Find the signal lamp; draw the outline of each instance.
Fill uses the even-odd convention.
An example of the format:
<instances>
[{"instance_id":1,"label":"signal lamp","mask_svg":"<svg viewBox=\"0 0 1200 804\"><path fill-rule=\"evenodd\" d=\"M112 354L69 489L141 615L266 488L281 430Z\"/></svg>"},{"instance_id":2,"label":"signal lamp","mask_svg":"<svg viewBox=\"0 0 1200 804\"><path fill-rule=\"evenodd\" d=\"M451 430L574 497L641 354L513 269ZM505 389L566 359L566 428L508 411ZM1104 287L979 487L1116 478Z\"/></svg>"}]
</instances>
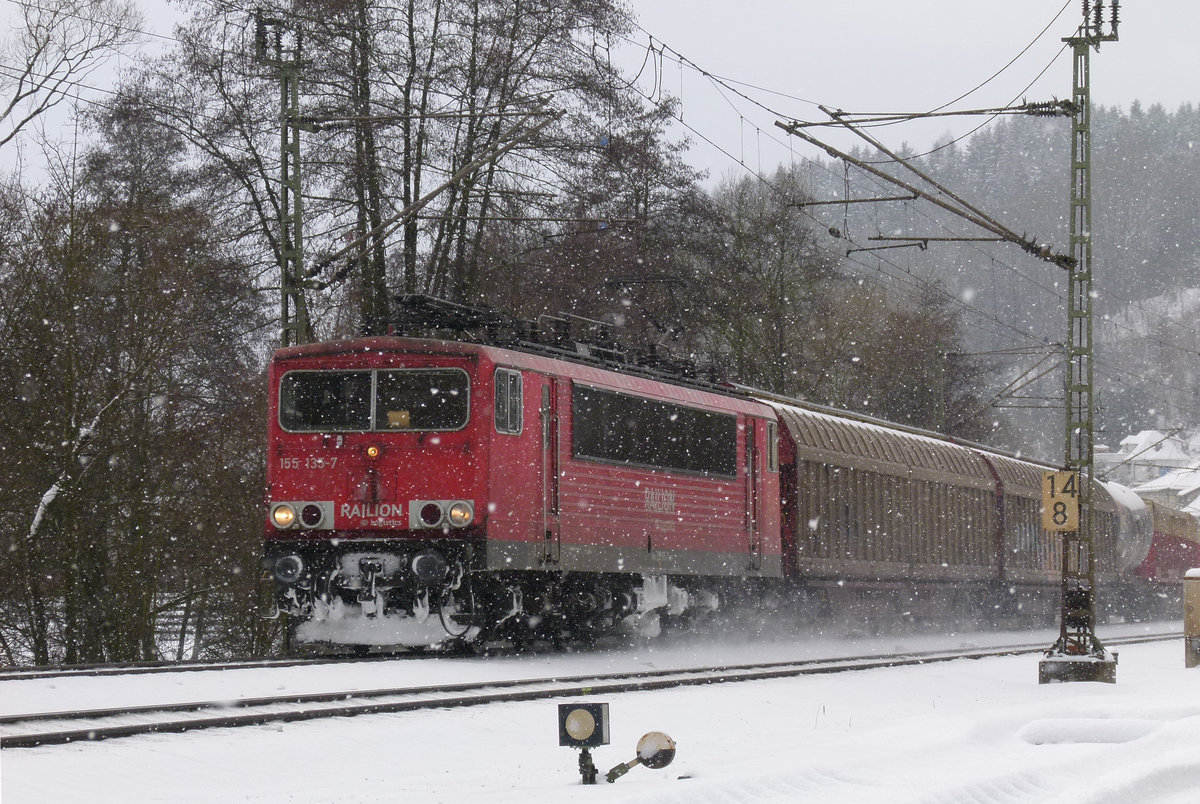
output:
<instances>
[{"instance_id":1,"label":"signal lamp","mask_svg":"<svg viewBox=\"0 0 1200 804\"><path fill-rule=\"evenodd\" d=\"M460 501L454 503L449 507L448 514L448 518L451 525L455 527L463 527L469 524L473 518L473 509L469 502Z\"/></svg>"},{"instance_id":2,"label":"signal lamp","mask_svg":"<svg viewBox=\"0 0 1200 804\"><path fill-rule=\"evenodd\" d=\"M313 503L308 503L301 509L300 516L301 524L308 528L314 528L320 525L324 517L324 513L320 505Z\"/></svg>"},{"instance_id":3,"label":"signal lamp","mask_svg":"<svg viewBox=\"0 0 1200 804\"><path fill-rule=\"evenodd\" d=\"M579 703L577 704L560 704L558 709L559 715L559 729L560 745L575 748L588 748L609 744L609 719L607 703Z\"/></svg>"},{"instance_id":4,"label":"signal lamp","mask_svg":"<svg viewBox=\"0 0 1200 804\"><path fill-rule=\"evenodd\" d=\"M274 506L271 510L271 519L273 524L279 529L287 529L294 525L296 518L296 513L293 507L287 503L281 503Z\"/></svg>"},{"instance_id":5,"label":"signal lamp","mask_svg":"<svg viewBox=\"0 0 1200 804\"><path fill-rule=\"evenodd\" d=\"M609 743L608 703L575 703L573 704L560 704L558 708L558 717L560 745L581 749L578 765L583 784L595 784L598 771L591 756L590 748Z\"/></svg>"},{"instance_id":6,"label":"signal lamp","mask_svg":"<svg viewBox=\"0 0 1200 804\"><path fill-rule=\"evenodd\" d=\"M443 518L443 511L441 506L435 502L427 502L419 509L419 516L421 523L427 527L434 527L440 524Z\"/></svg>"}]
</instances>

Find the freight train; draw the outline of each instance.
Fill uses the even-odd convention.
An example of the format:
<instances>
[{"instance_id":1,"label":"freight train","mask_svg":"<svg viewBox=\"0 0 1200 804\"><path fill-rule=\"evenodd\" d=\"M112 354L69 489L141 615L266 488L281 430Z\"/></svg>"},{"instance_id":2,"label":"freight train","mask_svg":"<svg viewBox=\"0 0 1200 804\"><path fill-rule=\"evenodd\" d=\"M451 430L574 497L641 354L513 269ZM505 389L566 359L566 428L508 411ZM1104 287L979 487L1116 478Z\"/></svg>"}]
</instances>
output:
<instances>
[{"instance_id":1,"label":"freight train","mask_svg":"<svg viewBox=\"0 0 1200 804\"><path fill-rule=\"evenodd\" d=\"M1048 466L982 447L707 379L689 365L670 364L655 353L623 351L596 323L554 318L532 322L423 297L401 297L392 334L283 348L274 355L269 374L267 490L263 566L295 641L349 646L471 644L591 638L631 627L647 632L710 614L739 601L779 607L786 616L814 620L836 616L876 623L968 618L996 624L1054 620L1060 595L1060 537L1040 528L1041 472ZM1200 563L1200 541L1190 520L1146 505L1121 486L1096 483L1094 535L1096 577L1105 616L1129 617L1170 612L1177 602L1179 567Z\"/></svg>"}]
</instances>

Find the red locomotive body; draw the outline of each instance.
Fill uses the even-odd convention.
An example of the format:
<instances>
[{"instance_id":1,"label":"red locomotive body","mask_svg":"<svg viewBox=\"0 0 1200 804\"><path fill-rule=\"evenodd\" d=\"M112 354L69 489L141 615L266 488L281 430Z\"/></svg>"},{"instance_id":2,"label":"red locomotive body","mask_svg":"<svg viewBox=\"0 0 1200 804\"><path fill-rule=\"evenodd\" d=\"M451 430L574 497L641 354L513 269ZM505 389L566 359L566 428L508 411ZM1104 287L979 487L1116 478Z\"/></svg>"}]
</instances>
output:
<instances>
[{"instance_id":1,"label":"red locomotive body","mask_svg":"<svg viewBox=\"0 0 1200 804\"><path fill-rule=\"evenodd\" d=\"M355 644L419 644L496 635L518 638L543 632L601 631L627 619L652 627L659 614L715 609L726 580L781 576L775 413L769 406L747 398L594 364L476 343L385 337L294 347L277 352L270 373L268 492L265 559L279 586L279 607L300 620L297 638Z\"/></svg>"}]
</instances>

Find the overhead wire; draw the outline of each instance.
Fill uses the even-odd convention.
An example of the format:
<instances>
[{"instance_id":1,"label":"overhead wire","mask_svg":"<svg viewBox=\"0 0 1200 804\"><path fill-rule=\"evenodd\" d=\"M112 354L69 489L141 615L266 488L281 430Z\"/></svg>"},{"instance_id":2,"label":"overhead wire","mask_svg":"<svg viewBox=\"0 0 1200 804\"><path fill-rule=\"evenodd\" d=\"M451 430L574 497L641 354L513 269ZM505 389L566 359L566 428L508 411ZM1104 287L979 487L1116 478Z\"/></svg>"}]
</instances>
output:
<instances>
[{"instance_id":1,"label":"overhead wire","mask_svg":"<svg viewBox=\"0 0 1200 804\"><path fill-rule=\"evenodd\" d=\"M728 78L702 67L659 38L658 52L664 56L668 50L675 55L681 66L686 65L712 82L721 84L756 106L774 116L794 119L793 115L786 115L751 96L738 90L730 84L736 84L815 106L823 105L813 100L765 88L758 85ZM1022 50L994 73L971 89L953 99L917 116L928 115L942 110L973 94L996 79L1033 47L1055 24L1070 4L1068 0L1054 16ZM1054 57L1016 97L1020 97L1025 92L1050 68L1065 48L1065 44ZM635 20L631 20L633 26L645 34L653 45L655 37ZM640 46L640 42L621 36L626 41ZM972 130L977 131L982 125Z\"/></svg>"},{"instance_id":2,"label":"overhead wire","mask_svg":"<svg viewBox=\"0 0 1200 804\"><path fill-rule=\"evenodd\" d=\"M35 8L41 11L48 12L84 21L93 21L89 18L69 11L64 8L49 8L31 0L4 0L12 5ZM178 43L180 41L172 36L164 35L151 31L110 21L105 21L101 24L111 28Z\"/></svg>"},{"instance_id":3,"label":"overhead wire","mask_svg":"<svg viewBox=\"0 0 1200 804\"><path fill-rule=\"evenodd\" d=\"M1050 294L1051 295L1057 297L1061 294L1056 288L1052 288L1039 281L1032 278L1021 272L1016 266L1000 261L1005 268L1015 273L1027 282ZM1180 347L1174 344L1147 336L1146 337L1151 340L1157 342L1169 348L1173 348L1186 353L1193 355L1197 354L1194 350L1190 350L1185 347ZM922 210L919 213L932 222L934 222L944 231L950 232L951 230L943 223L930 216ZM1038 80L1041 76L1053 63L1058 57L1056 54L1054 61L1053 59L1038 75L1026 88L1026 89ZM740 110L721 92L721 96L726 102L730 104L731 108L741 114ZM1122 299L1128 304L1140 306L1140 302ZM982 255L985 253L976 244L971 247ZM1168 318L1168 321L1173 325L1178 325L1182 326L1181 322L1177 322ZM972 132L976 131L991 120L989 120L972 130ZM881 187L883 186L878 181L874 181L873 184ZM893 163L895 160L883 160L889 163ZM1194 331L1191 330L1184 330L1190 334ZM1115 322L1112 322L1114 326L1121 326ZM1102 325L1109 322L1101 320ZM1058 16L1056 15L1055 19L1062 14L1061 9ZM1113 296L1115 294L1107 293L1107 295ZM844 224L843 231L847 228ZM926 153L926 155L933 152L931 151ZM1046 29L1042 29L1044 34ZM1060 50L1059 55L1063 52ZM995 261L995 257L991 258ZM879 162L874 163L879 165Z\"/></svg>"},{"instance_id":4,"label":"overhead wire","mask_svg":"<svg viewBox=\"0 0 1200 804\"><path fill-rule=\"evenodd\" d=\"M659 38L660 48L664 51L669 50L676 55L678 61L681 65L685 64L710 81L720 96L735 112L739 114L739 118L744 119L744 114L729 98L720 88L725 85L720 77L695 63L695 62L664 43ZM782 113L758 101L751 97L729 87L725 87L739 96L744 98L760 108L769 112L776 117L781 117L791 119L791 116ZM1052 65L1054 60L1052 60L1050 64L1047 65L1029 85L1030 86ZM644 32L653 42L653 37L639 25L638 28ZM1047 25L1039 35L1037 38L1040 38L1051 25ZM768 135L771 140L781 145L780 141L769 135ZM1061 9L1058 15L1055 16L1055 20L1062 14ZM707 138L701 137L711 144L711 140ZM946 231L951 231L943 225L943 229ZM689 127L689 129L696 133L694 128ZM654 102L654 98L647 98L652 102ZM975 128L976 132L982 125ZM817 163L823 170L824 166ZM888 164L894 160L887 160ZM921 212L927 217L928 217L927 213ZM761 130L756 126L755 126L756 130ZM1057 54L1054 59L1057 60ZM1013 270L1017 270L1014 267ZM1052 19L1051 26L1053 23ZM801 158L804 159L803 155Z\"/></svg>"},{"instance_id":5,"label":"overhead wire","mask_svg":"<svg viewBox=\"0 0 1200 804\"><path fill-rule=\"evenodd\" d=\"M898 274L888 274L892 279L904 285L919 283L915 297L920 298L932 290L942 296L955 305L974 310L959 298L939 288L935 288L916 279L906 280ZM735 163L745 167L744 159L737 157L705 134L680 117L673 115L674 119L696 136ZM782 197L787 198L788 194L764 176L750 171L759 181ZM858 259L852 256L845 258L867 270L879 270ZM629 87L643 96L649 102L654 103L656 99L646 94L631 83ZM1025 337L1031 336L996 319L994 323L1004 326ZM892 261L883 259L891 268L900 273L904 273L903 269ZM802 213L820 225L820 221L807 211L802 209ZM987 314L976 310L986 318Z\"/></svg>"},{"instance_id":6,"label":"overhead wire","mask_svg":"<svg viewBox=\"0 0 1200 804\"><path fill-rule=\"evenodd\" d=\"M1033 47L1049 30L1053 26L1072 3L1072 0L1067 0L1058 12L1036 36L1015 56L993 74L971 89L955 98L930 110L930 113L940 111L968 97L996 79ZM1037 75L1040 79L1041 73Z\"/></svg>"},{"instance_id":7,"label":"overhead wire","mask_svg":"<svg viewBox=\"0 0 1200 804\"><path fill-rule=\"evenodd\" d=\"M919 154L916 154L908 158L917 159L928 156L950 147L960 142L976 133L999 117L999 112L990 116L966 132ZM1067 44L1064 44L1040 72L1027 84L1025 88L1011 99L1009 104L1015 103L1017 99L1021 97L1048 71L1067 49ZM924 115L916 115L913 119L918 119Z\"/></svg>"},{"instance_id":8,"label":"overhead wire","mask_svg":"<svg viewBox=\"0 0 1200 804\"><path fill-rule=\"evenodd\" d=\"M1061 300L1063 295L1063 290L1056 288L1052 288L1042 283L1032 279L1019 271L1015 266L1011 266L1002 262L1001 264L1013 271L1024 280L1033 284L1057 299ZM685 128L733 161L743 165L744 167L744 159L738 159L719 146L710 138L701 133L693 126L689 124L685 124ZM988 315L983 311L969 304L963 302L955 296L948 294L944 294L952 299L960 306L971 311L976 315L986 320L993 321L1000 323L998 319ZM858 265L868 270L882 270L881 265L886 262L897 272L902 272L899 266L889 260L881 257L879 260L880 265L873 269L860 259L850 256L849 261ZM1026 87L1023 91L1027 91L1036 81L1040 79L1057 60L1065 48L1065 47L1058 51L1053 58L1034 78ZM1022 338L1036 342L1036 339L1032 337L1030 333L1007 324L1004 324L1005 327ZM744 118L744 115L724 92L719 92L720 95L731 108L739 114L739 117ZM712 82L720 83L712 72L697 67L697 72ZM779 188L774 187L761 173L760 169L757 179L778 192ZM741 92L737 92L738 95L745 98L752 103L763 108L769 108ZM1050 24L1046 26L1037 38L1040 38L1058 18L1062 13L1066 6L1064 6L1055 17ZM681 56L677 62L682 66L686 64L692 63L691 60ZM815 163L805 157L801 156L801 160L808 161L810 165L815 164L822 169L826 169L822 163ZM978 245L972 243L971 248L986 256L983 251ZM891 275L892 281L902 281L897 273ZM970 133L977 131L990 120L974 128ZM1163 403L1169 405L1176 405L1173 403L1164 399ZM923 215L931 220L933 220L928 214L921 211ZM1110 367L1106 367L1111 371L1119 371L1121 370ZM1006 66L1007 67L1017 60L1013 58ZM1021 52L1023 53L1028 50L1032 43ZM954 103L966 95L949 102ZM939 222L939 224L943 229L947 228ZM1140 378L1144 381L1150 381L1145 378ZM940 147L948 147L948 143ZM808 216L816 220L814 216L810 215ZM1183 351L1188 351L1179 347L1174 348L1179 348ZM725 83L732 83L732 81L728 81ZM1002 71L998 71L997 75ZM996 258L990 257L994 260ZM777 93L782 95L783 93Z\"/></svg>"}]
</instances>

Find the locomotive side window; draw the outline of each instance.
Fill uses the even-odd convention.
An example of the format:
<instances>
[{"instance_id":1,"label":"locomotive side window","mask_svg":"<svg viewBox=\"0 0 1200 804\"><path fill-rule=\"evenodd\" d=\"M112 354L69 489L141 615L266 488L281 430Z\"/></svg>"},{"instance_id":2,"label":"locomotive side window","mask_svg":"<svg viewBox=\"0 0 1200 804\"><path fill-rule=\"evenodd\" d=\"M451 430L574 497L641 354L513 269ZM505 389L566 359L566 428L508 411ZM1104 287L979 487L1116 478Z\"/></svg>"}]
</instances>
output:
<instances>
[{"instance_id":1,"label":"locomotive side window","mask_svg":"<svg viewBox=\"0 0 1200 804\"><path fill-rule=\"evenodd\" d=\"M280 381L279 422L284 430L295 432L363 432L373 430L455 430L466 425L469 409L469 381L466 373L458 369L413 369L409 370L357 371L294 371L286 373Z\"/></svg>"},{"instance_id":2,"label":"locomotive side window","mask_svg":"<svg viewBox=\"0 0 1200 804\"><path fill-rule=\"evenodd\" d=\"M465 372L457 369L414 369L410 370L386 370L377 372L375 430L456 430L466 425L468 416L468 378Z\"/></svg>"},{"instance_id":3,"label":"locomotive side window","mask_svg":"<svg viewBox=\"0 0 1200 804\"><path fill-rule=\"evenodd\" d=\"M281 426L288 431L355 431L368 429L370 424L371 394L372 379L370 371L337 372L329 371L298 371L285 374L280 382L280 397L279 416Z\"/></svg>"},{"instance_id":4,"label":"locomotive side window","mask_svg":"<svg viewBox=\"0 0 1200 804\"><path fill-rule=\"evenodd\" d=\"M767 469L771 472L777 472L779 468L779 457L778 444L777 423L773 421L768 421L766 430L767 448Z\"/></svg>"},{"instance_id":5,"label":"locomotive side window","mask_svg":"<svg viewBox=\"0 0 1200 804\"><path fill-rule=\"evenodd\" d=\"M575 385L572 392L573 424L573 456L659 468L733 477L737 470L737 417L619 393Z\"/></svg>"},{"instance_id":6,"label":"locomotive side window","mask_svg":"<svg viewBox=\"0 0 1200 804\"><path fill-rule=\"evenodd\" d=\"M494 418L496 431L500 433L513 434L520 434L522 430L522 377L519 372L497 368L494 375L495 391Z\"/></svg>"}]
</instances>

